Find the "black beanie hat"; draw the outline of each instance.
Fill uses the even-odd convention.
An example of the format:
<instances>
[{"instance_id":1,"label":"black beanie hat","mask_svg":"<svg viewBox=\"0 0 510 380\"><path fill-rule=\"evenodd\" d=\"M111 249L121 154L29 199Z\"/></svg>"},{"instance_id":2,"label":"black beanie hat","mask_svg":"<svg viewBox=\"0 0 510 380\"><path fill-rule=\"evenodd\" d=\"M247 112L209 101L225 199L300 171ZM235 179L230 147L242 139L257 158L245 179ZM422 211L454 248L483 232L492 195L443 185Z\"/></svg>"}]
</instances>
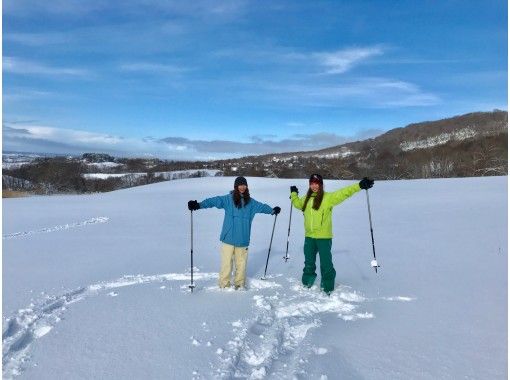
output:
<instances>
[{"instance_id":1,"label":"black beanie hat","mask_svg":"<svg viewBox=\"0 0 510 380\"><path fill-rule=\"evenodd\" d=\"M323 179L321 175L319 174L313 174L310 176L309 183L315 182L321 184L319 185L323 185Z\"/></svg>"},{"instance_id":2,"label":"black beanie hat","mask_svg":"<svg viewBox=\"0 0 510 380\"><path fill-rule=\"evenodd\" d=\"M240 185L243 185L248 186L246 178L240 176L236 178L234 183L234 187L236 187Z\"/></svg>"}]
</instances>

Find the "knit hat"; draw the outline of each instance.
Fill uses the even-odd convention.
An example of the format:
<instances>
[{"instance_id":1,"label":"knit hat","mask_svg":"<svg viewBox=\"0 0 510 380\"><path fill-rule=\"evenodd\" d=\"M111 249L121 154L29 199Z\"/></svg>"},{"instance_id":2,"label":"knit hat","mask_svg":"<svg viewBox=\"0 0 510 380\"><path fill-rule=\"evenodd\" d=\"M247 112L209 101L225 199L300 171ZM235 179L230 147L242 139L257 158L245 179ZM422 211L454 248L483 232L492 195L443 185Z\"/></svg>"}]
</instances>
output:
<instances>
[{"instance_id":1,"label":"knit hat","mask_svg":"<svg viewBox=\"0 0 510 380\"><path fill-rule=\"evenodd\" d=\"M313 174L310 176L309 183L317 183L321 185L323 185L323 179L321 175L319 174Z\"/></svg>"},{"instance_id":2,"label":"knit hat","mask_svg":"<svg viewBox=\"0 0 510 380\"><path fill-rule=\"evenodd\" d=\"M237 186L243 185L248 186L246 178L245 178L241 176L236 178L234 183L234 187L239 187Z\"/></svg>"}]
</instances>

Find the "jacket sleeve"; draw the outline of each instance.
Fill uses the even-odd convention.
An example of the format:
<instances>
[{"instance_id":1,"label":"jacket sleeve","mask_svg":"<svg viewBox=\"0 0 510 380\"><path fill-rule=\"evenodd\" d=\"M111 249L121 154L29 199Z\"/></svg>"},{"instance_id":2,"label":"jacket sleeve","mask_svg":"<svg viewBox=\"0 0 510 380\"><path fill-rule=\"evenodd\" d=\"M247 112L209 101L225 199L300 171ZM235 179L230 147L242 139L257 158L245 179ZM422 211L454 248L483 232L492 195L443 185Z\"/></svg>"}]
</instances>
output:
<instances>
[{"instance_id":1,"label":"jacket sleeve","mask_svg":"<svg viewBox=\"0 0 510 380\"><path fill-rule=\"evenodd\" d=\"M272 214L273 210L269 205L259 202L253 199L250 200L253 202L252 211L253 214L260 213L268 214Z\"/></svg>"},{"instance_id":2,"label":"jacket sleeve","mask_svg":"<svg viewBox=\"0 0 510 380\"><path fill-rule=\"evenodd\" d=\"M224 209L226 205L226 196L218 196L214 197L208 198L199 203L201 209L211 208L214 207L220 209Z\"/></svg>"},{"instance_id":3,"label":"jacket sleeve","mask_svg":"<svg viewBox=\"0 0 510 380\"><path fill-rule=\"evenodd\" d=\"M335 206L342 202L356 193L361 190L358 183L355 183L355 184L348 186L331 193L330 202L331 206Z\"/></svg>"},{"instance_id":4,"label":"jacket sleeve","mask_svg":"<svg viewBox=\"0 0 510 380\"><path fill-rule=\"evenodd\" d=\"M303 206L305 197L299 198L298 194L296 192L292 192L291 195L291 197L292 205L296 208L301 210Z\"/></svg>"}]
</instances>

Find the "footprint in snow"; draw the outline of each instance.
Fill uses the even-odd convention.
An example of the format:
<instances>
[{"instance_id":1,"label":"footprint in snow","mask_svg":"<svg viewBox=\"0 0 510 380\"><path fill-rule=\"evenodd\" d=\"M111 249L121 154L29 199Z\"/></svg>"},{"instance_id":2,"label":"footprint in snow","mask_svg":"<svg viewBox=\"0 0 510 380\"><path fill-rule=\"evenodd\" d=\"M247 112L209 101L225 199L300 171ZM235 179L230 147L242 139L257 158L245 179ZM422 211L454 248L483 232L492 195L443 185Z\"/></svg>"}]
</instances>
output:
<instances>
[{"instance_id":1,"label":"footprint in snow","mask_svg":"<svg viewBox=\"0 0 510 380\"><path fill-rule=\"evenodd\" d=\"M299 375L303 371L308 355L325 355L328 349L312 347L304 343L309 331L320 326L322 315L333 313L344 320L352 320L372 318L373 314L369 313L357 312L358 307L367 299L346 287L339 286L337 291L330 296L325 295L317 286L309 289L303 287L294 279L288 279L291 285L288 291L281 294L277 292L269 295L258 293L253 296L256 312L256 316L250 320L231 322L234 329L235 336L221 353L217 351L221 362L219 373L222 378L240 377L245 378L262 378L268 376L278 378L292 378Z\"/></svg>"},{"instance_id":2,"label":"footprint in snow","mask_svg":"<svg viewBox=\"0 0 510 380\"><path fill-rule=\"evenodd\" d=\"M251 320L232 322L235 336L224 349L219 347L216 351L221 363L218 373L223 377L241 376L255 378L268 375L279 377L292 377L302 372L302 359L314 353L312 347L302 344L309 330L321 325L320 315L327 313L336 313L342 319L348 321L375 318L372 313L356 311L359 305L366 301L374 301L364 297L347 287L341 285L329 298L316 287L309 289L303 288L296 279L289 278L290 287L284 286L276 282L248 279L248 291L255 292L253 297L256 314ZM191 275L179 273L168 273L157 275L131 275L107 282L101 282L77 289L58 296L49 296L42 292L43 301L31 303L27 308L18 310L13 316L5 319L3 335L3 377L8 378L21 374L31 358L29 352L32 342L50 333L70 305L92 296L96 296L106 291L108 296L115 297L119 294L112 289L128 286L171 281L186 281L182 288L189 292L188 283ZM197 271L193 276L198 282L217 280L217 273L201 273ZM397 296L379 298L386 301L410 302L416 299L411 297ZM217 291L217 287L204 287L194 290ZM192 345L202 345L199 340L192 338ZM210 330L205 322L201 325L205 331ZM314 354L320 355L323 351L319 347ZM268 289L272 295L263 295ZM212 342L207 342L206 346L211 346ZM277 360L285 356L287 360ZM163 284L160 289L167 288Z\"/></svg>"}]
</instances>

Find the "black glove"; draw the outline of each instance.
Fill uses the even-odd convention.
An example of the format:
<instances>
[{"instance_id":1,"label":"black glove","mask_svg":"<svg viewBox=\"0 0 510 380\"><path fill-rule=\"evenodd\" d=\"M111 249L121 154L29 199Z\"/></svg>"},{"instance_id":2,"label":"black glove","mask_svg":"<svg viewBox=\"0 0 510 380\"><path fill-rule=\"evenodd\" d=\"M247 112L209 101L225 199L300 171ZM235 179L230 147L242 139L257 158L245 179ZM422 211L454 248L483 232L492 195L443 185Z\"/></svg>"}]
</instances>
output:
<instances>
[{"instance_id":1,"label":"black glove","mask_svg":"<svg viewBox=\"0 0 510 380\"><path fill-rule=\"evenodd\" d=\"M295 186L291 186L290 189L291 194L293 192L297 192L295 193L299 194L298 188Z\"/></svg>"},{"instance_id":2,"label":"black glove","mask_svg":"<svg viewBox=\"0 0 510 380\"><path fill-rule=\"evenodd\" d=\"M275 214L277 215L281 212L281 208L277 206L273 208L273 210L272 214L275 215Z\"/></svg>"},{"instance_id":3,"label":"black glove","mask_svg":"<svg viewBox=\"0 0 510 380\"><path fill-rule=\"evenodd\" d=\"M363 189L367 190L373 186L374 182L374 180L367 178L369 177L364 177L359 183L360 188Z\"/></svg>"},{"instance_id":4,"label":"black glove","mask_svg":"<svg viewBox=\"0 0 510 380\"><path fill-rule=\"evenodd\" d=\"M199 204L196 200L190 200L188 203L188 208L190 211L194 211L200 209L200 205Z\"/></svg>"}]
</instances>

